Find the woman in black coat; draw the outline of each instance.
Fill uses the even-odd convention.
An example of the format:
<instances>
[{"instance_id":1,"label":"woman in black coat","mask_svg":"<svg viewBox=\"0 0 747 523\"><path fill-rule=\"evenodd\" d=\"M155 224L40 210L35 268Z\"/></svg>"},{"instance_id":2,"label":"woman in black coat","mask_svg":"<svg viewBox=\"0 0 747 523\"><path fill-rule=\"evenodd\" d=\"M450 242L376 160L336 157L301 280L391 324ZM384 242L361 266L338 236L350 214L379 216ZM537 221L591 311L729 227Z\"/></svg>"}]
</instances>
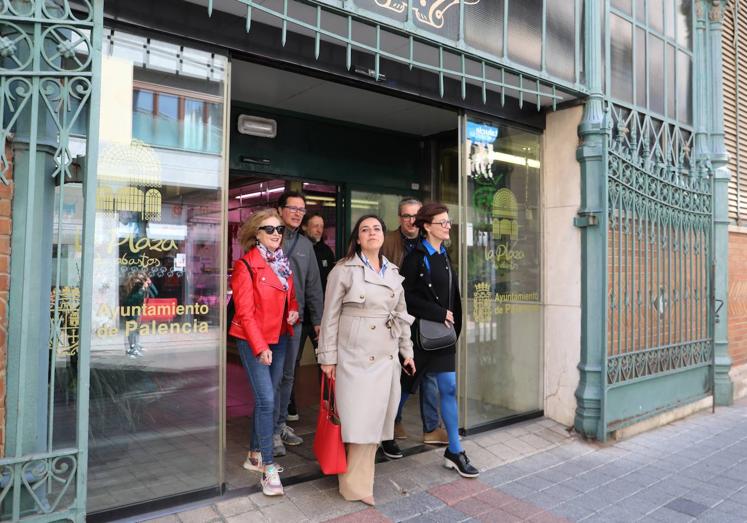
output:
<instances>
[{"instance_id":1,"label":"woman in black coat","mask_svg":"<svg viewBox=\"0 0 747 523\"><path fill-rule=\"evenodd\" d=\"M461 299L457 275L453 273L443 242L449 239L451 224L446 206L439 203L426 203L417 213L415 224L420 230L421 240L413 251L404 259L400 273L405 278L403 284L408 313L416 318L416 323L421 319L442 322L453 326L458 336L461 331L462 321ZM419 384L420 379L426 374L435 374L439 390L441 413L448 434L449 445L445 452L445 467L457 470L462 477L477 477L479 472L470 462L460 443L458 431L458 415L456 393L456 345L427 352L420 347L417 338L417 329L413 329L415 365L418 370L403 390L403 394L412 393Z\"/></svg>"}]
</instances>

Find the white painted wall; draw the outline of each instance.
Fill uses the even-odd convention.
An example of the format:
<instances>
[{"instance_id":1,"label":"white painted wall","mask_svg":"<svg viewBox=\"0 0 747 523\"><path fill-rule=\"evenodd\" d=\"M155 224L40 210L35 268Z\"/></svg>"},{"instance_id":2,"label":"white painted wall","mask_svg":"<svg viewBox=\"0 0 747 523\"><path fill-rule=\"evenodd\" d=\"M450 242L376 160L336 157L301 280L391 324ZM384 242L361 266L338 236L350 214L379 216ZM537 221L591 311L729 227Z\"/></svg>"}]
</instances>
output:
<instances>
[{"instance_id":1,"label":"white painted wall","mask_svg":"<svg viewBox=\"0 0 747 523\"><path fill-rule=\"evenodd\" d=\"M581 106L549 113L543 140L543 181L542 192L544 229L543 238L543 283L545 308L544 321L544 411L546 416L567 426L573 425L576 403L574 394L579 380L578 366L580 355L581 306L581 231L572 224L580 204L580 167L575 156L578 143L577 129L582 117Z\"/></svg>"}]
</instances>

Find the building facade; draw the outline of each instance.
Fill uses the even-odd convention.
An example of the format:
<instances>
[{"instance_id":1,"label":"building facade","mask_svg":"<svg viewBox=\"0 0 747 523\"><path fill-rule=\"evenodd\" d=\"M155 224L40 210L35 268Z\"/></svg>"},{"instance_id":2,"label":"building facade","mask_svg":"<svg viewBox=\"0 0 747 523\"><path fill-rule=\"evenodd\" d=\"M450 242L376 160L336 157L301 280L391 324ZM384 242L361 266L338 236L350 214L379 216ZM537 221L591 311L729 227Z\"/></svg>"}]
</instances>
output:
<instances>
[{"instance_id":1,"label":"building facade","mask_svg":"<svg viewBox=\"0 0 747 523\"><path fill-rule=\"evenodd\" d=\"M486 0L401 2L390 0L164 0L149 3L118 0L4 0L0 6L0 43L4 153L0 159L0 343L0 388L5 394L3 457L0 461L0 511L6 519L81 520L221 493L232 486L247 412L224 325L230 266L241 253L234 237L239 224L257 207L272 205L284 188L304 189L310 206L329 222L325 240L340 254L351 222L372 211L396 227L397 201L408 196L447 202L454 222L450 251L463 291L465 322L458 364L461 425L468 434L543 413L598 441L621 435L666 414L733 400L732 361L744 363L738 317L740 259L727 255L741 246L741 185L730 183L728 146L738 146L741 129L734 95L738 44L739 3L714 0ZM741 172L737 151L730 151L733 172Z\"/></svg>"}]
</instances>

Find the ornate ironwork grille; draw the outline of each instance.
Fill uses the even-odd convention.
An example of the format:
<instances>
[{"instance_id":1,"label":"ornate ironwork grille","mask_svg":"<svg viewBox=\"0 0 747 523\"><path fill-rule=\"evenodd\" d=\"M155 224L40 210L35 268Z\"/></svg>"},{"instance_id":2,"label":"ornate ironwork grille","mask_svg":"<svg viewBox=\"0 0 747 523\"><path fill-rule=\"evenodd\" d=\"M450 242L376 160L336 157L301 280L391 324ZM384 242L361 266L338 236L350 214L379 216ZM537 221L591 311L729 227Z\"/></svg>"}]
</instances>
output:
<instances>
[{"instance_id":1,"label":"ornate ironwork grille","mask_svg":"<svg viewBox=\"0 0 747 523\"><path fill-rule=\"evenodd\" d=\"M92 250L95 182L101 34L103 25L103 0L1 0L0 7L0 114L2 118L1 141L13 140L15 197L14 229L9 347L12 363L7 399L9 431L6 457L0 460L0 519L16 521L84 521L87 456L88 353L90 334L90 300L80 298L90 294L91 256L82 256ZM62 420L54 414L62 386L56 382L63 357L70 372L63 392L76 406L75 420ZM25 267L38 262L48 268L40 273L25 273ZM10 165L3 148L0 158L0 170L5 175ZM45 209L39 202L53 203L54 210Z\"/></svg>"},{"instance_id":2,"label":"ornate ironwork grille","mask_svg":"<svg viewBox=\"0 0 747 523\"><path fill-rule=\"evenodd\" d=\"M604 31L607 110L604 164L606 171L606 292L605 343L602 384L604 389L603 426L600 436L644 418L704 396L711 388L710 374L714 350L711 305L714 212L713 203L713 169L709 166L704 134L693 129L705 127L707 100L693 98L694 89L702 89L705 64L702 5L692 0L607 0Z\"/></svg>"},{"instance_id":3,"label":"ornate ironwork grille","mask_svg":"<svg viewBox=\"0 0 747 523\"><path fill-rule=\"evenodd\" d=\"M712 216L711 182L708 174L694 164L692 154L693 131L620 106L611 105L609 112L611 128L608 156L608 291L607 384L612 387L686 368L709 365L713 356L709 323L710 299L709 286Z\"/></svg>"}]
</instances>

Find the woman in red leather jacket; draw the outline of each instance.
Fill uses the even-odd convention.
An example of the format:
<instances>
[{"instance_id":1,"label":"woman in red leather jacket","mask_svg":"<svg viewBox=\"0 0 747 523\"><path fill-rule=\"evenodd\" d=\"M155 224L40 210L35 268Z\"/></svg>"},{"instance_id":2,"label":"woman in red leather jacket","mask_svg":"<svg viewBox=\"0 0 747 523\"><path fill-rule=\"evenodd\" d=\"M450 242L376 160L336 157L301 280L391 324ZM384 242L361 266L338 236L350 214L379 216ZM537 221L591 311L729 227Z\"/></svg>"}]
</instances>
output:
<instances>
[{"instance_id":1,"label":"woman in red leather jacket","mask_svg":"<svg viewBox=\"0 0 747 523\"><path fill-rule=\"evenodd\" d=\"M229 335L235 337L242 363L247 373L255 398L255 404L249 452L243 468L262 472L261 484L264 494L271 496L284 494L278 471L278 467L273 458L273 435L278 414L278 389L283 373L287 341L299 316L289 261L281 249L284 227L275 209L264 209L254 213L238 232L238 238L247 253L234 264L231 281L235 313L229 329Z\"/></svg>"}]
</instances>

